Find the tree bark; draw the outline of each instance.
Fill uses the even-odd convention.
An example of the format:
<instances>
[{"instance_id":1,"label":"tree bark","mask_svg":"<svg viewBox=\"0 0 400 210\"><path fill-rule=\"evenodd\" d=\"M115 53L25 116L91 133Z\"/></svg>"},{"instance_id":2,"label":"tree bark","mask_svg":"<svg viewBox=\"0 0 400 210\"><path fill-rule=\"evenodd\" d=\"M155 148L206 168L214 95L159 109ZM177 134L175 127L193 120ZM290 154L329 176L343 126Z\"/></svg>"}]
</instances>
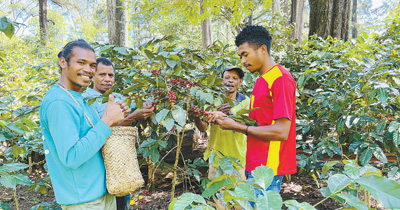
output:
<instances>
[{"instance_id":1,"label":"tree bark","mask_svg":"<svg viewBox=\"0 0 400 210\"><path fill-rule=\"evenodd\" d=\"M123 46L127 47L127 40L128 36L127 29L127 4L126 0L107 0L107 15L108 29L108 33L109 43L118 46Z\"/></svg>"},{"instance_id":2,"label":"tree bark","mask_svg":"<svg viewBox=\"0 0 400 210\"><path fill-rule=\"evenodd\" d=\"M291 9L291 13L290 24L292 25L293 29L291 36L291 38L292 40L297 39L301 41L303 38L303 32L305 16L306 1L304 0L292 0Z\"/></svg>"},{"instance_id":3,"label":"tree bark","mask_svg":"<svg viewBox=\"0 0 400 210\"><path fill-rule=\"evenodd\" d=\"M351 35L352 33L352 38L357 38L358 34L357 27L357 0L353 0L352 11L352 31Z\"/></svg>"},{"instance_id":4,"label":"tree bark","mask_svg":"<svg viewBox=\"0 0 400 210\"><path fill-rule=\"evenodd\" d=\"M346 41L349 37L349 30L350 8L350 0L310 0L310 25L309 36L316 34L321 37L325 39L329 36L335 37Z\"/></svg>"},{"instance_id":5,"label":"tree bark","mask_svg":"<svg viewBox=\"0 0 400 210\"><path fill-rule=\"evenodd\" d=\"M281 12L280 7L280 0L272 0L272 7L273 13L279 13Z\"/></svg>"},{"instance_id":6,"label":"tree bark","mask_svg":"<svg viewBox=\"0 0 400 210\"><path fill-rule=\"evenodd\" d=\"M48 44L48 28L47 9L47 0L39 0L39 17L40 33L40 37L42 45L47 46Z\"/></svg>"},{"instance_id":7,"label":"tree bark","mask_svg":"<svg viewBox=\"0 0 400 210\"><path fill-rule=\"evenodd\" d=\"M202 36L202 45L204 49L211 45L212 45L212 26L211 17L208 18L201 22ZM203 4L203 0L200 0L200 14L202 14L204 13Z\"/></svg>"}]
</instances>

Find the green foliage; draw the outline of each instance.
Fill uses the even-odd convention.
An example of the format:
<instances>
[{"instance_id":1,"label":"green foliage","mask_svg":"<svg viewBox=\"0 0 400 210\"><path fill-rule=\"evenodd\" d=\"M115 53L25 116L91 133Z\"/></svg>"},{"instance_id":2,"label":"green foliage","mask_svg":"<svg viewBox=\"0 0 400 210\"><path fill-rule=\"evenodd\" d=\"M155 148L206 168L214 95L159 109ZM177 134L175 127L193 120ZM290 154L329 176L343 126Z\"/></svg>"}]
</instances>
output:
<instances>
[{"instance_id":1,"label":"green foliage","mask_svg":"<svg viewBox=\"0 0 400 210\"><path fill-rule=\"evenodd\" d=\"M14 35L15 31L15 23L9 20L5 17L1 17L0 20L0 31L1 31L9 38L10 38Z\"/></svg>"},{"instance_id":2,"label":"green foliage","mask_svg":"<svg viewBox=\"0 0 400 210\"><path fill-rule=\"evenodd\" d=\"M356 154L360 164L365 166L373 156L384 163L388 162L385 153L395 153L399 155L399 126L396 112L400 110L399 104L400 100L399 90L400 80L400 60L397 52L399 44L399 14L397 10L388 20L387 29L383 35L362 33L357 39L345 42L330 38L323 40L317 37L311 37L303 46L288 54L281 62L287 67L291 69L296 79L299 95L297 103L297 115L300 122L297 127L297 133L303 137L297 144L308 156L303 156L299 163L300 168L308 169L312 167L310 163L325 154L331 157L338 155L344 158Z\"/></svg>"}]
</instances>

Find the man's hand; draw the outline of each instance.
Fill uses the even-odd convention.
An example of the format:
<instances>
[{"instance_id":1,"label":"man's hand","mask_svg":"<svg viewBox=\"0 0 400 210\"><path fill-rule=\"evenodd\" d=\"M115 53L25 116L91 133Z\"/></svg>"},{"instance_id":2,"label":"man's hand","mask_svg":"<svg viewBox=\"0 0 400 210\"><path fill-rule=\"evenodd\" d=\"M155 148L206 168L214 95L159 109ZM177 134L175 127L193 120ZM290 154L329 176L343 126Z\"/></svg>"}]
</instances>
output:
<instances>
[{"instance_id":1,"label":"man's hand","mask_svg":"<svg viewBox=\"0 0 400 210\"><path fill-rule=\"evenodd\" d=\"M216 107L217 111L219 111L225 114L226 115L231 115L233 114L231 110L231 108L229 104L222 104Z\"/></svg>"},{"instance_id":2,"label":"man's hand","mask_svg":"<svg viewBox=\"0 0 400 210\"><path fill-rule=\"evenodd\" d=\"M231 118L227 117L218 116L215 121L220 127L221 129L226 130L234 130L239 126L237 125L241 125L240 123L236 121Z\"/></svg>"},{"instance_id":3,"label":"man's hand","mask_svg":"<svg viewBox=\"0 0 400 210\"><path fill-rule=\"evenodd\" d=\"M113 95L111 94L110 93L108 102L107 104L102 118L100 119L103 121L109 126L113 126L112 125L117 123L124 119L124 115L123 110L120 105L117 104Z\"/></svg>"},{"instance_id":4,"label":"man's hand","mask_svg":"<svg viewBox=\"0 0 400 210\"><path fill-rule=\"evenodd\" d=\"M206 119L207 122L210 123L214 123L217 121L215 120L221 117L225 117L228 116L224 113L220 111L216 111L214 112L207 112L205 113Z\"/></svg>"},{"instance_id":5,"label":"man's hand","mask_svg":"<svg viewBox=\"0 0 400 210\"><path fill-rule=\"evenodd\" d=\"M195 117L195 118L199 118L200 117L201 109L197 106L192 106L189 110L189 115Z\"/></svg>"},{"instance_id":6,"label":"man's hand","mask_svg":"<svg viewBox=\"0 0 400 210\"><path fill-rule=\"evenodd\" d=\"M123 101L122 100L115 103L118 104L122 110L124 114L124 118L125 117L131 112L131 110L127 104Z\"/></svg>"},{"instance_id":7,"label":"man's hand","mask_svg":"<svg viewBox=\"0 0 400 210\"><path fill-rule=\"evenodd\" d=\"M142 109L138 110L140 109L135 110L131 115L132 117L135 121L142 120L144 119L145 120L149 117L154 113L155 106L154 106L153 102L146 102L142 108Z\"/></svg>"}]
</instances>

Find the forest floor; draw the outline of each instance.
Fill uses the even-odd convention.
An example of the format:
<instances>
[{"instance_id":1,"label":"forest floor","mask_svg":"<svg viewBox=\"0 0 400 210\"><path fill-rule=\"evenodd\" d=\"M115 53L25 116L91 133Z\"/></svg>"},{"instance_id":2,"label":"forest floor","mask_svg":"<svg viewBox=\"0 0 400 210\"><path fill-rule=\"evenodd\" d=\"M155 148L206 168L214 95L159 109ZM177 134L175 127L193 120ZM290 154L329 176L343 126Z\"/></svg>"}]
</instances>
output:
<instances>
[{"instance_id":1,"label":"forest floor","mask_svg":"<svg viewBox=\"0 0 400 210\"><path fill-rule=\"evenodd\" d=\"M149 189L147 187L143 187L133 193L129 208L131 210L167 210L171 199L172 170L165 168L162 170L157 168L154 178L154 192L148 193ZM282 185L281 196L283 201L288 200L296 200L300 203L307 202L314 205L326 198L320 192L320 187L323 187L323 183L319 182L318 184L312 176L308 174L293 174L289 179L285 177ZM16 191L20 210L28 210L41 203L43 203L54 208L42 208L45 209L61 209L56 203L54 193L50 186L46 194L42 194L37 191L29 191L27 186L22 186L18 185ZM175 198L185 192L192 192L201 194L199 184L194 180L183 179L176 187ZM8 203L12 210L17 209L13 189L2 187L0 190L0 202ZM316 207L316 209L329 210L341 209L342 205L337 201L333 199L327 199ZM196 140L194 145L189 140L187 146L197 148L205 148L206 139L200 138L192 133L187 138ZM31 175L31 180L36 181L41 180L46 174L40 171ZM379 210L386 210L382 205L378 203L372 198L372 207ZM207 175L207 167L203 167L198 170L206 177ZM145 180L147 180L147 169L141 168ZM196 152L186 148L192 154ZM282 208L287 209L284 205ZM0 210L2 210L1 205Z\"/></svg>"}]
</instances>

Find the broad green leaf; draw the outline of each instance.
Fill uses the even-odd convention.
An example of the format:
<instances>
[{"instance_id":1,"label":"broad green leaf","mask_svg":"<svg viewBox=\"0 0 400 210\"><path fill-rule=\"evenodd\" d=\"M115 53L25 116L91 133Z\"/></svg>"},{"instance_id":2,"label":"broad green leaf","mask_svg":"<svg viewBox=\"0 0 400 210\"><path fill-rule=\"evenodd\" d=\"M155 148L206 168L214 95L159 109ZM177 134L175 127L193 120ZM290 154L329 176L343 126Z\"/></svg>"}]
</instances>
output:
<instances>
[{"instance_id":1,"label":"broad green leaf","mask_svg":"<svg viewBox=\"0 0 400 210\"><path fill-rule=\"evenodd\" d=\"M267 189L271 184L274 177L274 170L266 166L260 166L251 172L251 173L254 178L255 182L256 183L262 187L263 189Z\"/></svg>"},{"instance_id":2,"label":"broad green leaf","mask_svg":"<svg viewBox=\"0 0 400 210\"><path fill-rule=\"evenodd\" d=\"M174 119L173 119L170 117L169 117L165 119L163 123L165 128L168 130L166 131L170 131L173 127L175 122Z\"/></svg>"},{"instance_id":3,"label":"broad green leaf","mask_svg":"<svg viewBox=\"0 0 400 210\"><path fill-rule=\"evenodd\" d=\"M229 158L225 157L218 159L219 165L219 166L223 171L225 173L229 175L232 175L236 169L235 168L233 164L230 160Z\"/></svg>"},{"instance_id":4,"label":"broad green leaf","mask_svg":"<svg viewBox=\"0 0 400 210\"><path fill-rule=\"evenodd\" d=\"M20 134L23 134L24 136L25 132L22 128L20 128L22 127L16 124L10 123L12 124L8 124L7 127L12 130Z\"/></svg>"},{"instance_id":5,"label":"broad green leaf","mask_svg":"<svg viewBox=\"0 0 400 210\"><path fill-rule=\"evenodd\" d=\"M169 67L173 69L177 64L177 61L168 59L167 58L166 62Z\"/></svg>"},{"instance_id":6,"label":"broad green leaf","mask_svg":"<svg viewBox=\"0 0 400 210\"><path fill-rule=\"evenodd\" d=\"M326 163L325 163L322 169L322 174L324 174L328 171L335 165L336 165L338 161L330 161Z\"/></svg>"},{"instance_id":7,"label":"broad green leaf","mask_svg":"<svg viewBox=\"0 0 400 210\"><path fill-rule=\"evenodd\" d=\"M156 114L156 121L159 123L164 120L167 115L168 115L169 111L168 109L164 109L162 110Z\"/></svg>"},{"instance_id":8,"label":"broad green leaf","mask_svg":"<svg viewBox=\"0 0 400 210\"><path fill-rule=\"evenodd\" d=\"M366 175L378 175L378 176L382 175L381 171L377 168L370 165L367 165L363 167L360 170L360 174L361 176Z\"/></svg>"},{"instance_id":9,"label":"broad green leaf","mask_svg":"<svg viewBox=\"0 0 400 210\"><path fill-rule=\"evenodd\" d=\"M0 174L6 173L19 171L28 167L30 166L28 164L20 163L11 163L9 164L5 164L1 166L0 167Z\"/></svg>"},{"instance_id":10,"label":"broad green leaf","mask_svg":"<svg viewBox=\"0 0 400 210\"><path fill-rule=\"evenodd\" d=\"M160 155L158 149L158 147L152 147L150 150L150 156L151 160L153 163L157 163L159 161L159 157Z\"/></svg>"},{"instance_id":11,"label":"broad green leaf","mask_svg":"<svg viewBox=\"0 0 400 210\"><path fill-rule=\"evenodd\" d=\"M202 196L208 198L218 192L221 188L231 184L233 183L228 179L223 175L216 178L216 179L220 180L218 182L214 182L214 180L207 185L207 187L201 195Z\"/></svg>"},{"instance_id":12,"label":"broad green leaf","mask_svg":"<svg viewBox=\"0 0 400 210\"><path fill-rule=\"evenodd\" d=\"M251 185L247 184L242 184L235 188L234 192L239 196L251 201L256 201L256 194L254 189Z\"/></svg>"},{"instance_id":13,"label":"broad green leaf","mask_svg":"<svg viewBox=\"0 0 400 210\"><path fill-rule=\"evenodd\" d=\"M11 208L9 204L7 203L0 202L0 209L5 210L11 210Z\"/></svg>"},{"instance_id":14,"label":"broad green leaf","mask_svg":"<svg viewBox=\"0 0 400 210\"><path fill-rule=\"evenodd\" d=\"M361 201L354 196L349 194L339 193L338 196L344 199L348 202L348 204L354 207L358 210L368 210L368 207Z\"/></svg>"},{"instance_id":15,"label":"broad green leaf","mask_svg":"<svg viewBox=\"0 0 400 210\"><path fill-rule=\"evenodd\" d=\"M14 35L15 29L15 28L11 21L9 21L6 17L2 17L1 19L0 17L0 31L4 32L7 37L10 38Z\"/></svg>"},{"instance_id":16,"label":"broad green leaf","mask_svg":"<svg viewBox=\"0 0 400 210\"><path fill-rule=\"evenodd\" d=\"M183 108L179 106L175 106L175 110L172 110L172 115L175 120L180 126L184 126L186 122L186 112Z\"/></svg>"},{"instance_id":17,"label":"broad green leaf","mask_svg":"<svg viewBox=\"0 0 400 210\"><path fill-rule=\"evenodd\" d=\"M336 193L343 188L348 185L353 181L345 175L341 174L336 174L334 175L328 179L328 185L330 192L335 193Z\"/></svg>"},{"instance_id":18,"label":"broad green leaf","mask_svg":"<svg viewBox=\"0 0 400 210\"><path fill-rule=\"evenodd\" d=\"M16 185L18 184L23 185L31 185L32 183L28 176L20 174L6 174L8 175L3 175L0 179L0 183L4 186L9 188L16 189Z\"/></svg>"},{"instance_id":19,"label":"broad green leaf","mask_svg":"<svg viewBox=\"0 0 400 210\"><path fill-rule=\"evenodd\" d=\"M376 127L376 132L377 134L381 134L386 125L386 122L384 121L380 122Z\"/></svg>"},{"instance_id":20,"label":"broad green leaf","mask_svg":"<svg viewBox=\"0 0 400 210\"><path fill-rule=\"evenodd\" d=\"M27 118L22 118L22 121L27 125L30 127L34 127L38 126L36 123L31 120Z\"/></svg>"},{"instance_id":21,"label":"broad green leaf","mask_svg":"<svg viewBox=\"0 0 400 210\"><path fill-rule=\"evenodd\" d=\"M388 127L388 131L390 132L394 132L395 130L399 129L400 125L400 123L399 123L395 121L391 121L391 122Z\"/></svg>"},{"instance_id":22,"label":"broad green leaf","mask_svg":"<svg viewBox=\"0 0 400 210\"><path fill-rule=\"evenodd\" d=\"M183 210L195 201L198 200L204 203L205 203L205 199L200 196L192 193L184 193L178 198L176 202L172 203L171 204L169 208L173 205L173 210Z\"/></svg>"},{"instance_id":23,"label":"broad green leaf","mask_svg":"<svg viewBox=\"0 0 400 210\"><path fill-rule=\"evenodd\" d=\"M345 172L346 175L353 179L357 179L360 175L360 170L358 166L358 165L351 163L347 164L346 164L344 168Z\"/></svg>"},{"instance_id":24,"label":"broad green leaf","mask_svg":"<svg viewBox=\"0 0 400 210\"><path fill-rule=\"evenodd\" d=\"M250 109L250 110L245 108L240 110L235 113L236 115L240 115L247 114L257 109L259 109L259 107L254 107L256 108Z\"/></svg>"},{"instance_id":25,"label":"broad green leaf","mask_svg":"<svg viewBox=\"0 0 400 210\"><path fill-rule=\"evenodd\" d=\"M377 200L381 203L382 203L384 207L391 209L400 209L400 184L392 180L390 180L384 177L373 175L365 175L358 179L357 178L357 183L361 185L363 187Z\"/></svg>"},{"instance_id":26,"label":"broad green leaf","mask_svg":"<svg viewBox=\"0 0 400 210\"><path fill-rule=\"evenodd\" d=\"M154 57L153 53L150 51L146 49L144 51L146 55L149 59L153 59Z\"/></svg>"},{"instance_id":27,"label":"broad green leaf","mask_svg":"<svg viewBox=\"0 0 400 210\"><path fill-rule=\"evenodd\" d=\"M320 189L321 194L325 197L327 197L331 195L332 193L328 187L324 187Z\"/></svg>"},{"instance_id":28,"label":"broad green leaf","mask_svg":"<svg viewBox=\"0 0 400 210\"><path fill-rule=\"evenodd\" d=\"M382 149L378 146L377 145L374 149L373 147L374 152L373 150L373 155L379 160L383 163L387 163L388 162L387 158Z\"/></svg>"},{"instance_id":29,"label":"broad green leaf","mask_svg":"<svg viewBox=\"0 0 400 210\"><path fill-rule=\"evenodd\" d=\"M14 145L12 148L12 152L15 158L18 158L19 155L24 154L25 154L26 148L24 147L19 147L18 145Z\"/></svg>"},{"instance_id":30,"label":"broad green leaf","mask_svg":"<svg viewBox=\"0 0 400 210\"><path fill-rule=\"evenodd\" d=\"M209 103L213 103L214 99L213 95L211 94L213 93L205 93L204 96L205 100Z\"/></svg>"},{"instance_id":31,"label":"broad green leaf","mask_svg":"<svg viewBox=\"0 0 400 210\"><path fill-rule=\"evenodd\" d=\"M383 105L387 103L388 94L387 93L383 88L379 88L378 90L378 94L377 95L379 100L382 105L383 103Z\"/></svg>"},{"instance_id":32,"label":"broad green leaf","mask_svg":"<svg viewBox=\"0 0 400 210\"><path fill-rule=\"evenodd\" d=\"M276 192L272 191L266 191L264 195L259 195L257 198L255 206L258 208L256 209L269 210L280 210L282 206L282 199L280 195Z\"/></svg>"},{"instance_id":33,"label":"broad green leaf","mask_svg":"<svg viewBox=\"0 0 400 210\"><path fill-rule=\"evenodd\" d=\"M118 52L120 54L125 55L129 55L129 53L125 47L114 47L114 50Z\"/></svg>"},{"instance_id":34,"label":"broad green leaf","mask_svg":"<svg viewBox=\"0 0 400 210\"><path fill-rule=\"evenodd\" d=\"M294 200L288 200L283 202L288 209L289 210L316 210L316 208L315 208L310 204L306 202L299 203L298 201Z\"/></svg>"},{"instance_id":35,"label":"broad green leaf","mask_svg":"<svg viewBox=\"0 0 400 210\"><path fill-rule=\"evenodd\" d=\"M399 131L397 131L397 130L393 132L393 144L397 146L400 144Z\"/></svg>"},{"instance_id":36,"label":"broad green leaf","mask_svg":"<svg viewBox=\"0 0 400 210\"><path fill-rule=\"evenodd\" d=\"M143 141L140 146L141 147L143 148L152 146L153 145L158 142L156 141L158 140L153 139L149 139L144 141Z\"/></svg>"},{"instance_id":37,"label":"broad green leaf","mask_svg":"<svg viewBox=\"0 0 400 210\"><path fill-rule=\"evenodd\" d=\"M362 153L360 157L360 161L361 165L365 165L369 162L372 157L373 153L373 150L369 148L365 149Z\"/></svg>"}]
</instances>

